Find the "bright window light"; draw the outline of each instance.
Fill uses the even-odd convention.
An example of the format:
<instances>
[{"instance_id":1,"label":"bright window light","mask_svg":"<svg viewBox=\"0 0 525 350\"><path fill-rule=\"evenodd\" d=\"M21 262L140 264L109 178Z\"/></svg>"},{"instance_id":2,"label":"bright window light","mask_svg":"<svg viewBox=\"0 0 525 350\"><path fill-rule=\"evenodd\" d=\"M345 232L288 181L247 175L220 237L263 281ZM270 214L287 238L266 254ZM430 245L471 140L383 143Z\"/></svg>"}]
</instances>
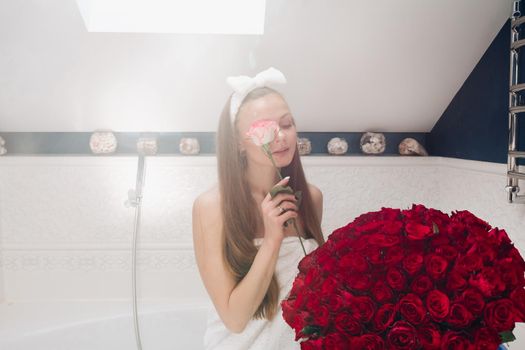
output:
<instances>
[{"instance_id":1,"label":"bright window light","mask_svg":"<svg viewBox=\"0 0 525 350\"><path fill-rule=\"evenodd\" d=\"M210 34L251 34L260 35L264 34L265 0L118 0L76 0L88 32L122 32L165 33Z\"/></svg>"}]
</instances>

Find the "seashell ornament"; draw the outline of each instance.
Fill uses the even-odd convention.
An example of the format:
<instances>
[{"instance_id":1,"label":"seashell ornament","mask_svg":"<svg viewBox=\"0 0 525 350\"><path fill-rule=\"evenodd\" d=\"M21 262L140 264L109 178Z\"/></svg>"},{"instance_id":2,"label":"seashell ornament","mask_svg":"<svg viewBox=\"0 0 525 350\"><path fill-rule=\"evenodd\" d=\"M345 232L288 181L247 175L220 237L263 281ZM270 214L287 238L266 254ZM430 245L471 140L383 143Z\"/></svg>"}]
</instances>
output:
<instances>
[{"instance_id":1,"label":"seashell ornament","mask_svg":"<svg viewBox=\"0 0 525 350\"><path fill-rule=\"evenodd\" d=\"M307 155L311 153L311 143L309 139L307 138L298 138L298 141L297 141L299 153L301 155Z\"/></svg>"},{"instance_id":2,"label":"seashell ornament","mask_svg":"<svg viewBox=\"0 0 525 350\"><path fill-rule=\"evenodd\" d=\"M117 140L114 134L110 131L104 131L96 131L91 135L89 144L91 151L95 154L110 154L115 152L117 148Z\"/></svg>"},{"instance_id":3,"label":"seashell ornament","mask_svg":"<svg viewBox=\"0 0 525 350\"><path fill-rule=\"evenodd\" d=\"M367 132L362 135L360 142L360 147L363 153L368 154L380 154L385 151L386 143L385 137L383 133Z\"/></svg>"},{"instance_id":4,"label":"seashell ornament","mask_svg":"<svg viewBox=\"0 0 525 350\"><path fill-rule=\"evenodd\" d=\"M342 138L341 138L336 137L331 139L328 143L327 147L329 154L334 155L341 155L346 153L348 149L348 143Z\"/></svg>"},{"instance_id":5,"label":"seashell ornament","mask_svg":"<svg viewBox=\"0 0 525 350\"><path fill-rule=\"evenodd\" d=\"M0 135L0 156L5 155L7 152L7 150L5 146L6 142L5 143L4 137L3 139Z\"/></svg>"},{"instance_id":6,"label":"seashell ornament","mask_svg":"<svg viewBox=\"0 0 525 350\"><path fill-rule=\"evenodd\" d=\"M194 155L199 154L200 150L200 148L199 143L197 138L182 138L179 145L179 149L182 154L189 155Z\"/></svg>"},{"instance_id":7,"label":"seashell ornament","mask_svg":"<svg viewBox=\"0 0 525 350\"><path fill-rule=\"evenodd\" d=\"M156 155L158 150L157 140L155 138L149 137L148 137L139 138L136 145L138 154L151 155Z\"/></svg>"},{"instance_id":8,"label":"seashell ornament","mask_svg":"<svg viewBox=\"0 0 525 350\"><path fill-rule=\"evenodd\" d=\"M404 155L415 155L428 156L428 154L424 147L416 140L412 138L406 138L402 140L398 146L399 154Z\"/></svg>"}]
</instances>

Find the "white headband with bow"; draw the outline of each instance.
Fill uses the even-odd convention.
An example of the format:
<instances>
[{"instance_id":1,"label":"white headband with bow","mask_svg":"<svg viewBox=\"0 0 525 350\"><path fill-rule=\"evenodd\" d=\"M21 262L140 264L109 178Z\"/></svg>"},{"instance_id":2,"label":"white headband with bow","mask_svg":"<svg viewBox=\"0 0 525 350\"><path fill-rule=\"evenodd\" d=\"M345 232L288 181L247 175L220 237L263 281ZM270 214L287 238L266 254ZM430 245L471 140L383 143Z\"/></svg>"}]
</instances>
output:
<instances>
[{"instance_id":1,"label":"white headband with bow","mask_svg":"<svg viewBox=\"0 0 525 350\"><path fill-rule=\"evenodd\" d=\"M228 77L226 81L231 86L234 91L231 99L230 110L230 117L233 124L237 113L244 98L253 90L260 87L264 87L270 84L286 84L286 79L282 72L272 67L271 67L259 73L253 78L245 76Z\"/></svg>"}]
</instances>

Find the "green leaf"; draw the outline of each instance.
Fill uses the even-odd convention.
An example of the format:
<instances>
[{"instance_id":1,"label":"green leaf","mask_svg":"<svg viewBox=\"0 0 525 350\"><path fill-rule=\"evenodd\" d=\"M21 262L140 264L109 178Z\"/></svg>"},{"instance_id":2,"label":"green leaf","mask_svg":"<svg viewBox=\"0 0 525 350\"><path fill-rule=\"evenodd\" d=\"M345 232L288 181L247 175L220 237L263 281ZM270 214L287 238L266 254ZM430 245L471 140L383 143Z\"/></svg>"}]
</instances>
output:
<instances>
[{"instance_id":1,"label":"green leaf","mask_svg":"<svg viewBox=\"0 0 525 350\"><path fill-rule=\"evenodd\" d=\"M277 194L281 193L285 193L294 194L294 193L291 187L289 186L284 187L284 186L279 185L274 187L270 190L270 194L273 199Z\"/></svg>"},{"instance_id":2,"label":"green leaf","mask_svg":"<svg viewBox=\"0 0 525 350\"><path fill-rule=\"evenodd\" d=\"M433 222L433 232L434 234L438 234L439 232L439 228L436 223Z\"/></svg>"},{"instance_id":3,"label":"green leaf","mask_svg":"<svg viewBox=\"0 0 525 350\"><path fill-rule=\"evenodd\" d=\"M516 339L512 331L505 331L499 333L502 341L504 343L510 342L516 340Z\"/></svg>"},{"instance_id":4,"label":"green leaf","mask_svg":"<svg viewBox=\"0 0 525 350\"><path fill-rule=\"evenodd\" d=\"M307 325L302 329L302 333L306 335L319 334L321 330L321 327L316 325Z\"/></svg>"}]
</instances>

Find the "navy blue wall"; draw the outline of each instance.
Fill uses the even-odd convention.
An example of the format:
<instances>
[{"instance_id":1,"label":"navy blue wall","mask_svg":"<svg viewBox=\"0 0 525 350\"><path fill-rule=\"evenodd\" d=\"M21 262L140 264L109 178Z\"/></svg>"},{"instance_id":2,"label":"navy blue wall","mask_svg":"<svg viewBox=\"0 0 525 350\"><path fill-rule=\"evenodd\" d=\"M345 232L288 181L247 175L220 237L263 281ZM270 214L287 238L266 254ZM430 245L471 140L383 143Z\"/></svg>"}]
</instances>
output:
<instances>
[{"instance_id":1,"label":"navy blue wall","mask_svg":"<svg viewBox=\"0 0 525 350\"><path fill-rule=\"evenodd\" d=\"M508 135L508 103L510 44L510 19L502 28L474 69L427 137L427 145L430 155L503 163L507 163ZM522 139L519 145L519 150L523 150L525 143L525 113L518 116L519 133ZM520 53L522 59L520 63L520 73L525 72L525 48ZM525 79L519 77L519 83L525 83ZM520 34L520 39L525 37Z\"/></svg>"}]
</instances>

